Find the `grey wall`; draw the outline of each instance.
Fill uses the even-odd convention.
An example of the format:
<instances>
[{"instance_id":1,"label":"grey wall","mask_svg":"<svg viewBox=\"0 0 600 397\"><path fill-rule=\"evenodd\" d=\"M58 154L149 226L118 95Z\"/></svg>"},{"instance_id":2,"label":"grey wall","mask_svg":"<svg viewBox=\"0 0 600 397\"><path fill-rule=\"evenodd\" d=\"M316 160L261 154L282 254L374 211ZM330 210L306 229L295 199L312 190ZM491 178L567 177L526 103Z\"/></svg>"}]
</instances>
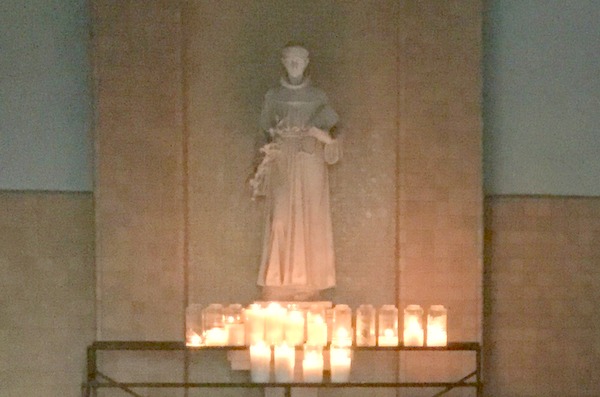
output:
<instances>
[{"instance_id":1,"label":"grey wall","mask_svg":"<svg viewBox=\"0 0 600 397\"><path fill-rule=\"evenodd\" d=\"M488 194L515 194L600 195L600 41L600 0L545 0L509 1L489 0L487 13L484 103L484 135L485 189Z\"/></svg>"},{"instance_id":2,"label":"grey wall","mask_svg":"<svg viewBox=\"0 0 600 397\"><path fill-rule=\"evenodd\" d=\"M41 190L90 191L92 187L92 164L90 128L91 114L91 97L88 85L90 66L87 58L88 26L87 0L1 0L0 5L0 189L13 190Z\"/></svg>"}]
</instances>

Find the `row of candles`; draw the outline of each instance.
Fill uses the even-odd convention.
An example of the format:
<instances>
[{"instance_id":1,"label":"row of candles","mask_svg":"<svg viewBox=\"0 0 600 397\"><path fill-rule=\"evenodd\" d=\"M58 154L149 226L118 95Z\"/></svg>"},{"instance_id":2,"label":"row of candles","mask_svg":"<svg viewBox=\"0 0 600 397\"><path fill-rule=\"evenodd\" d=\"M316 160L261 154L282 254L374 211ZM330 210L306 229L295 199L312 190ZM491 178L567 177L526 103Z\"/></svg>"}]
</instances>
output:
<instances>
[{"instance_id":1,"label":"row of candles","mask_svg":"<svg viewBox=\"0 0 600 397\"><path fill-rule=\"evenodd\" d=\"M205 308L200 305L190 305L186 311L186 344L191 347L212 346L250 346L250 369L252 382L269 383L274 376L275 382L295 382L296 346L302 353L302 378L304 382L322 382L324 366L324 347L329 345L329 366L332 382L345 382L349 379L352 357L351 346L399 346L398 311L394 305L384 305L377 310L371 305L362 305L357 308L354 322L351 308L341 303L330 309L320 303L304 309L293 303L285 307L275 301L264 305L254 303L245 308L237 303L226 307L220 304L212 304ZM409 305L404 310L403 346L423 346L425 342L425 333L423 325L424 310L418 305ZM434 305L429 308L427 318L427 346L445 346L447 342L447 311L442 305Z\"/></svg>"},{"instance_id":2,"label":"row of candles","mask_svg":"<svg viewBox=\"0 0 600 397\"><path fill-rule=\"evenodd\" d=\"M205 308L196 304L190 305L186 312L186 345L191 346L251 346L262 342L268 346L276 346L284 342L290 346L300 346L306 344L313 346L326 346L330 343L334 346L398 346L400 341L398 327L398 309L393 305L383 305L377 310L371 305L362 305L357 308L354 323L352 310L348 305L339 304L330 309L321 304L315 304L303 309L296 304L290 304L285 307L275 301L263 305L256 303L244 308L239 304L233 304L226 307L220 304L212 304ZM447 346L447 309L441 305L433 305L428 309L426 333L424 326L424 312L420 305L409 305L404 310L404 323L402 343L405 346Z\"/></svg>"},{"instance_id":3,"label":"row of candles","mask_svg":"<svg viewBox=\"0 0 600 397\"><path fill-rule=\"evenodd\" d=\"M262 342L250 346L251 380L258 383L267 383L274 379L275 382L295 382L296 349L284 342L272 347ZM318 383L323 380L325 357L322 346L311 345L307 343L302 348L301 366L302 382ZM351 362L351 347L332 346L329 350L329 366L332 382L347 382L350 376Z\"/></svg>"}]
</instances>

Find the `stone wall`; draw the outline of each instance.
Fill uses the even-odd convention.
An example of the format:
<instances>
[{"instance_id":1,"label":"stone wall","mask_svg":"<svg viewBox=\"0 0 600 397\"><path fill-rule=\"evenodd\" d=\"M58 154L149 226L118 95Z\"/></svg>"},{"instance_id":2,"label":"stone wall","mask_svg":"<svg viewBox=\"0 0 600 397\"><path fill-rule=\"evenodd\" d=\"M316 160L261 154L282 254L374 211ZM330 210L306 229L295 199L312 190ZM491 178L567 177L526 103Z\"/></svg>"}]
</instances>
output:
<instances>
[{"instance_id":1,"label":"stone wall","mask_svg":"<svg viewBox=\"0 0 600 397\"><path fill-rule=\"evenodd\" d=\"M0 191L0 395L5 397L40 396L59 396L72 397L81 396L81 384L85 380L86 348L94 339L95 325L93 200L91 194Z\"/></svg>"},{"instance_id":2,"label":"stone wall","mask_svg":"<svg viewBox=\"0 0 600 397\"><path fill-rule=\"evenodd\" d=\"M326 296L335 302L384 304L444 304L450 308L450 340L480 340L482 227L480 87L481 11L480 1L423 2L419 3L374 0L357 2L313 1L236 1L154 2L94 0L92 4L94 23L94 57L97 110L96 143L97 161L96 210L99 339L182 339L184 305L188 303L235 302L247 303L259 297L256 281L262 236L262 203L251 201L248 181L261 139L257 122L264 93L280 79L279 50L288 40L301 40L311 51L311 79L325 90L342 119L338 128L346 156L330 169L333 217L338 276L338 287ZM464 376L467 366L460 357L452 362L421 355L398 361L388 357L382 377L408 379L435 374L445 380ZM146 356L138 356L135 368L160 373ZM112 371L139 372L120 362ZM226 369L213 366L210 373L230 376ZM166 371L178 380L186 374Z\"/></svg>"},{"instance_id":3,"label":"stone wall","mask_svg":"<svg viewBox=\"0 0 600 397\"><path fill-rule=\"evenodd\" d=\"M600 310L597 303L600 297L600 198L538 197L491 197L486 200L486 225L485 285L486 305L484 329L486 396L537 396L546 395L577 396L594 396L600 394L600 376L598 370L600 363Z\"/></svg>"}]
</instances>

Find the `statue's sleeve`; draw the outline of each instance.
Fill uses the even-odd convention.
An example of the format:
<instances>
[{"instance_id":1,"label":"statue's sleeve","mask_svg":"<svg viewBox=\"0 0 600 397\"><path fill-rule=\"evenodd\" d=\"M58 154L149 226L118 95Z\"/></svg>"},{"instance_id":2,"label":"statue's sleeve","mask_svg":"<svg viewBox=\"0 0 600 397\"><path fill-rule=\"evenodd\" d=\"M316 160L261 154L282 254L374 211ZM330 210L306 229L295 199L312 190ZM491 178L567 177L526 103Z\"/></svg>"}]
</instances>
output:
<instances>
[{"instance_id":1,"label":"statue's sleeve","mask_svg":"<svg viewBox=\"0 0 600 397\"><path fill-rule=\"evenodd\" d=\"M336 125L339 119L338 115L335 111L330 105L327 97L325 93L321 93L320 103L321 103L315 116L313 122L316 127L326 131L328 131Z\"/></svg>"},{"instance_id":2,"label":"statue's sleeve","mask_svg":"<svg viewBox=\"0 0 600 397\"><path fill-rule=\"evenodd\" d=\"M269 130L275 126L273 122L274 118L273 97L273 93L270 89L265 96L261 112L260 121L260 128L270 137Z\"/></svg>"}]
</instances>

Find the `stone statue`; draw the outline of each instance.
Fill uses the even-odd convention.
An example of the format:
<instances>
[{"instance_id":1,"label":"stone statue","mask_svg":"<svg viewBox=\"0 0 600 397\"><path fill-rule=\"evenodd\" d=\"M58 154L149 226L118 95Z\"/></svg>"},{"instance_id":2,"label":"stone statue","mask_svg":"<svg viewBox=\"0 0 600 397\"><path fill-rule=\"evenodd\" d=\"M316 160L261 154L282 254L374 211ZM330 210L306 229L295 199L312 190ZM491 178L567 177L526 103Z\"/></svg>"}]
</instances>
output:
<instances>
[{"instance_id":1,"label":"stone statue","mask_svg":"<svg viewBox=\"0 0 600 397\"><path fill-rule=\"evenodd\" d=\"M283 48L281 61L287 72L287 77L282 78L279 87L271 89L266 94L260 120L260 126L268 136L269 142L261 150L265 155L251 182L255 196L265 196L267 209L263 248L258 280L258 285L263 287L263 300L309 300L318 298L321 291L335 286L334 252L331 222L327 165L336 163L341 155L340 143L329 133L338 121L338 114L330 107L326 94L320 89L312 86L304 73L309 63L309 52L301 46L291 45Z\"/></svg>"}]
</instances>

